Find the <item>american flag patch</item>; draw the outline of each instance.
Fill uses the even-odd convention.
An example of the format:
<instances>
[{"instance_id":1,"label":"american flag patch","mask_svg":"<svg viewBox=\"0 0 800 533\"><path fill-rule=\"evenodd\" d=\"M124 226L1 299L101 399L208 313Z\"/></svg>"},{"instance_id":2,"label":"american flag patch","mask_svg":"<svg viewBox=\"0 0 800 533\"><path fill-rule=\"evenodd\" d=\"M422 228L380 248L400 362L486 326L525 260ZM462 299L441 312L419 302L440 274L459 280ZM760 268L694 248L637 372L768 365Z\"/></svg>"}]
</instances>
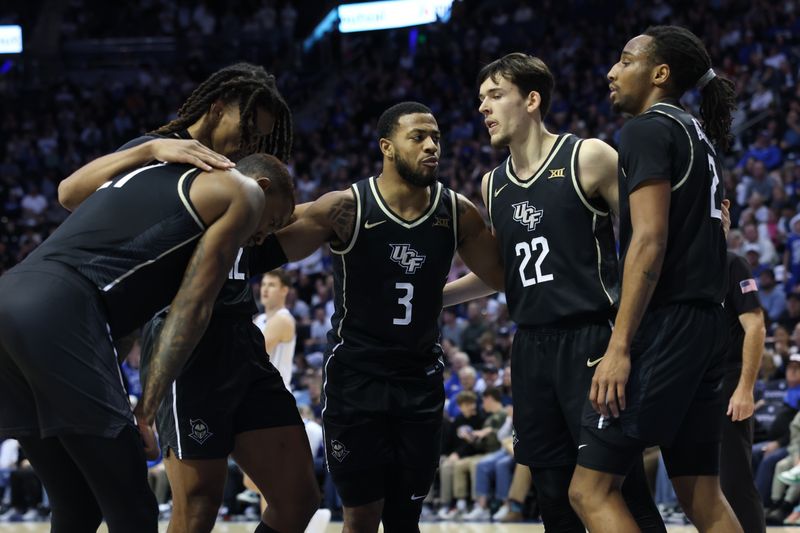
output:
<instances>
[{"instance_id":1,"label":"american flag patch","mask_svg":"<svg viewBox=\"0 0 800 533\"><path fill-rule=\"evenodd\" d=\"M758 288L754 279L748 279L740 282L740 286L742 294L750 292L757 292Z\"/></svg>"}]
</instances>

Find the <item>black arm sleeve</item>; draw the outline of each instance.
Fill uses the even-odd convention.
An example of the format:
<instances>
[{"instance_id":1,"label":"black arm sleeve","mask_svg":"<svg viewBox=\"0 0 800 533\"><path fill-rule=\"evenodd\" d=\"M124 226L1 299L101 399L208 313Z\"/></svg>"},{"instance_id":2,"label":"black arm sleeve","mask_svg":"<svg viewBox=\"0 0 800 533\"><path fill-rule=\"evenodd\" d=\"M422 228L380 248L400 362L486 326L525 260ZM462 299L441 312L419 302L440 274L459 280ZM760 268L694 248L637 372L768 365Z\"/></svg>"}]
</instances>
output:
<instances>
[{"instance_id":1,"label":"black arm sleeve","mask_svg":"<svg viewBox=\"0 0 800 533\"><path fill-rule=\"evenodd\" d=\"M270 234L260 245L251 247L249 257L249 272L251 276L258 276L282 266L289 261L278 239L274 234Z\"/></svg>"}]
</instances>

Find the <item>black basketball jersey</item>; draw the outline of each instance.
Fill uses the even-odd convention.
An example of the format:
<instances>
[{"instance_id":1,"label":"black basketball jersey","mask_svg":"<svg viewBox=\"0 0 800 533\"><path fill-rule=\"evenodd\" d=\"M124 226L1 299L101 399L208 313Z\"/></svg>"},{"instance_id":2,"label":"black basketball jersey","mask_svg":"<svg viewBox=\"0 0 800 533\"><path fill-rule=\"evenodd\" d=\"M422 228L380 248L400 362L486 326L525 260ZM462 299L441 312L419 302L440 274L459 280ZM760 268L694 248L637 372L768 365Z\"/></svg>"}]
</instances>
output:
<instances>
[{"instance_id":1,"label":"black basketball jersey","mask_svg":"<svg viewBox=\"0 0 800 533\"><path fill-rule=\"evenodd\" d=\"M336 361L368 374L385 376L416 374L436 363L440 355L438 321L442 306L442 293L457 244L457 216L456 195L438 182L431 187L430 207L415 221L406 221L393 213L381 196L374 177L355 183L352 187L357 207L355 229L352 237L344 248L331 247L333 258L335 311L329 336L329 350Z\"/></svg>"},{"instance_id":2,"label":"black basketball jersey","mask_svg":"<svg viewBox=\"0 0 800 533\"><path fill-rule=\"evenodd\" d=\"M641 183L648 180L669 180L671 184L667 247L660 276L650 303L651 307L680 302L722 303L727 289L726 244L721 224L721 205L723 189L719 171L721 167L718 154L696 119L680 108L667 103L657 103L644 113L629 120L621 131L619 157L620 221L620 260L623 268L632 233L629 200L629 194Z\"/></svg>"},{"instance_id":3,"label":"black basketball jersey","mask_svg":"<svg viewBox=\"0 0 800 533\"><path fill-rule=\"evenodd\" d=\"M243 247L239 250L233 266L230 271L227 279L221 289L214 306L214 314L233 314L251 317L257 313L257 309L250 280L253 275L264 273L265 269L260 265L258 247ZM161 137L157 135L149 134L131 140L118 149L118 151L130 148ZM192 139L187 130L173 133L170 137L181 139Z\"/></svg>"},{"instance_id":4,"label":"black basketball jersey","mask_svg":"<svg viewBox=\"0 0 800 533\"><path fill-rule=\"evenodd\" d=\"M115 337L123 336L148 320L154 313L168 305L177 292L186 267L205 226L191 202L189 192L191 184L200 170L192 166L160 163L119 175L102 186L76 209L22 264L24 269L41 261L56 261L71 267L91 281L99 290L108 314L108 322Z\"/></svg>"},{"instance_id":5,"label":"black basketball jersey","mask_svg":"<svg viewBox=\"0 0 800 533\"><path fill-rule=\"evenodd\" d=\"M583 141L569 133L559 137L545 161L532 177L523 181L514 173L511 157L491 172L488 183L487 200L491 222L504 254L506 295L511 319L523 326L539 326L584 318L591 319L612 318L619 294L618 273L614 236L608 207L603 200L588 199L580 186L578 172L578 154Z\"/></svg>"}]
</instances>

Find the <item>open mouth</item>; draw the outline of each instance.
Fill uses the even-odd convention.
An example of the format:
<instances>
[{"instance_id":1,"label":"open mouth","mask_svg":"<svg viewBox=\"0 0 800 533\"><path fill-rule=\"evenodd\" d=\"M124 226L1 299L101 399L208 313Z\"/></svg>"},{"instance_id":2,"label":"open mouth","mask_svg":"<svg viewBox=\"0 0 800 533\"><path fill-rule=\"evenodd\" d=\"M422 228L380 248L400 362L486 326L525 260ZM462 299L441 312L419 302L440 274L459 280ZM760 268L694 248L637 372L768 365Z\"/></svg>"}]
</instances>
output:
<instances>
[{"instance_id":1,"label":"open mouth","mask_svg":"<svg viewBox=\"0 0 800 533\"><path fill-rule=\"evenodd\" d=\"M491 133L495 130L498 125L498 122L492 120L488 120L484 122L489 132Z\"/></svg>"}]
</instances>

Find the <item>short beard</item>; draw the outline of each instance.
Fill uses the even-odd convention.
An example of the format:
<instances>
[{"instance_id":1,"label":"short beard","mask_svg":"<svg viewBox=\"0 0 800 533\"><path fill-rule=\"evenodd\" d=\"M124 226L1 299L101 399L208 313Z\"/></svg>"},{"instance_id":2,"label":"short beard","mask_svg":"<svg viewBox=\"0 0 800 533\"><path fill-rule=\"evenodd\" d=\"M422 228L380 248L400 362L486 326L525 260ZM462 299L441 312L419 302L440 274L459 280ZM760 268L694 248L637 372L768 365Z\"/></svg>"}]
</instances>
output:
<instances>
[{"instance_id":1,"label":"short beard","mask_svg":"<svg viewBox=\"0 0 800 533\"><path fill-rule=\"evenodd\" d=\"M421 188L426 188L432 185L437 180L438 174L438 167L429 175L414 170L411 165L406 162L403 158L398 156L395 161L395 166L398 173L402 179L413 186Z\"/></svg>"}]
</instances>

